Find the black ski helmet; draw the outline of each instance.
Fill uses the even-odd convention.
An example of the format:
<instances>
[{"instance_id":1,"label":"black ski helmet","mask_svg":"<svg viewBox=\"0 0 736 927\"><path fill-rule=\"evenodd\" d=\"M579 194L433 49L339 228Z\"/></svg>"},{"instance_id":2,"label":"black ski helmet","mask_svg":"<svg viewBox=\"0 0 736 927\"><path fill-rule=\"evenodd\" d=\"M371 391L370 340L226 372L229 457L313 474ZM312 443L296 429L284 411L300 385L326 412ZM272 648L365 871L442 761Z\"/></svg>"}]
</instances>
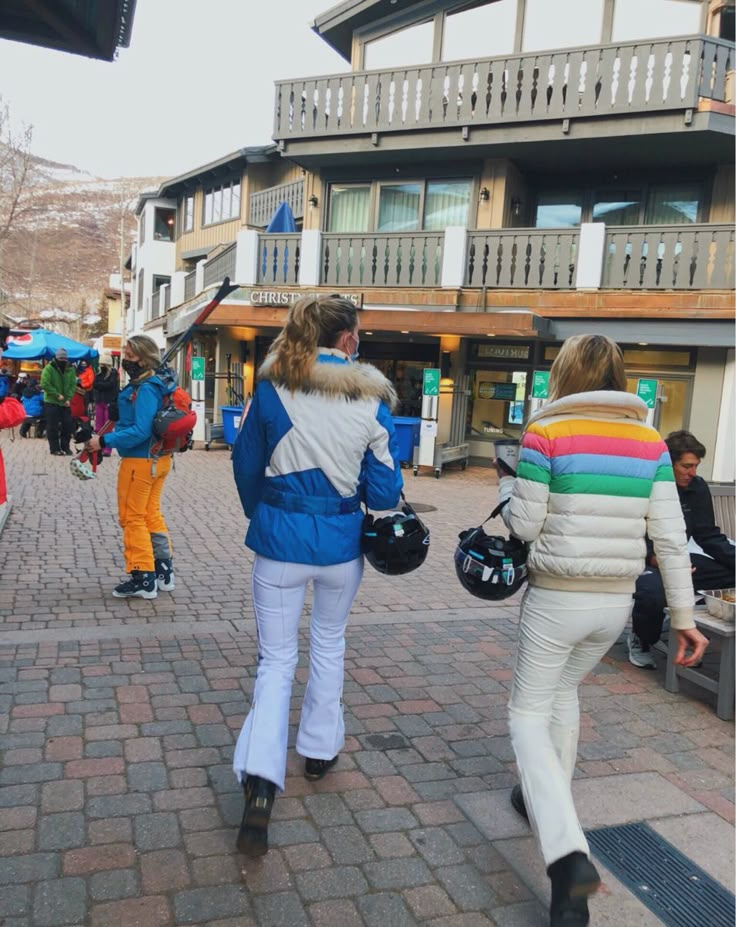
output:
<instances>
[{"instance_id":1,"label":"black ski helmet","mask_svg":"<svg viewBox=\"0 0 736 927\"><path fill-rule=\"evenodd\" d=\"M430 532L404 497L402 492L403 505L401 510L376 519L370 514L366 514L362 526L361 549L367 560L378 572L389 575L399 575L411 572L419 567L426 558L430 541Z\"/></svg>"},{"instance_id":2,"label":"black ski helmet","mask_svg":"<svg viewBox=\"0 0 736 927\"><path fill-rule=\"evenodd\" d=\"M454 557L456 572L462 586L474 596L487 600L503 600L517 592L527 578L527 566L528 544L514 537L490 536L485 533L482 526L461 531ZM503 502L494 510L486 521L497 516L507 502Z\"/></svg>"}]
</instances>

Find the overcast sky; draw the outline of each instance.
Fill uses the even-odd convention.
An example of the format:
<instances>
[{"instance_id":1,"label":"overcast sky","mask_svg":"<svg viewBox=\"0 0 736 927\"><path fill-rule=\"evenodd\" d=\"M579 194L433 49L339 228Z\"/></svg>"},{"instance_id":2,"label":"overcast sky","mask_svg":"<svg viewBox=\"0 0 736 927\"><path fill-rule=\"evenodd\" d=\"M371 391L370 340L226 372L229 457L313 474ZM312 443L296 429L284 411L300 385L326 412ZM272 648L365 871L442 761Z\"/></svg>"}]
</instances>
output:
<instances>
[{"instance_id":1,"label":"overcast sky","mask_svg":"<svg viewBox=\"0 0 736 927\"><path fill-rule=\"evenodd\" d=\"M334 5L336 0L138 0L130 49L121 49L116 62L101 62L0 39L0 93L11 108L14 123L33 124L33 153L51 160L71 164L102 177L135 176L175 176L244 146L268 143L271 138L275 79L349 71L345 61L308 28L315 16Z\"/></svg>"}]
</instances>

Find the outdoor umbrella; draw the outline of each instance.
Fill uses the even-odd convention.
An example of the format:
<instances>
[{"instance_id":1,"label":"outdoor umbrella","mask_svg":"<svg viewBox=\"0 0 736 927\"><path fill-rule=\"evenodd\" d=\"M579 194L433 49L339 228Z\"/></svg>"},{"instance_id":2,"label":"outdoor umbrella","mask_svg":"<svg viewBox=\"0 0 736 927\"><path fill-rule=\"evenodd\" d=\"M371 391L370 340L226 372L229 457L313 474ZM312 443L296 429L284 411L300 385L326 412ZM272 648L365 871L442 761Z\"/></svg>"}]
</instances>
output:
<instances>
[{"instance_id":1,"label":"outdoor umbrella","mask_svg":"<svg viewBox=\"0 0 736 927\"><path fill-rule=\"evenodd\" d=\"M282 202L276 210L266 230L267 233L295 233L297 230L296 225L292 211L287 202Z\"/></svg>"},{"instance_id":2,"label":"outdoor umbrella","mask_svg":"<svg viewBox=\"0 0 736 927\"><path fill-rule=\"evenodd\" d=\"M16 360L51 360L62 346L67 352L69 360L73 362L84 360L90 361L98 357L98 351L89 346L57 333L43 329L36 329L9 335L7 340L8 346L3 353L3 359Z\"/></svg>"}]
</instances>

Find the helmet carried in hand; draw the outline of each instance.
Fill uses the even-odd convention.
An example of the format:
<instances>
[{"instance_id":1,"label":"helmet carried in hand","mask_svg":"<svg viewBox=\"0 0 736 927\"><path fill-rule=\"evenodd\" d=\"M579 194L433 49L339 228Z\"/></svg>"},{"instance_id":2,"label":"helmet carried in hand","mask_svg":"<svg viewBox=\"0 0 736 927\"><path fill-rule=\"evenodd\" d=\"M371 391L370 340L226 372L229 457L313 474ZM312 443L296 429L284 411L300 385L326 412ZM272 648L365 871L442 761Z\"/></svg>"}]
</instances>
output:
<instances>
[{"instance_id":1,"label":"helmet carried in hand","mask_svg":"<svg viewBox=\"0 0 736 927\"><path fill-rule=\"evenodd\" d=\"M389 575L402 575L417 569L425 561L429 548L430 532L410 505L401 494L404 504L401 510L376 519L372 514L366 514L363 523L361 543L362 551L368 561L378 572Z\"/></svg>"},{"instance_id":2,"label":"helmet carried in hand","mask_svg":"<svg viewBox=\"0 0 736 927\"><path fill-rule=\"evenodd\" d=\"M474 596L487 600L498 601L508 598L518 591L528 576L526 563L529 545L515 537L488 536L480 526L461 532L454 557L456 572L462 586ZM504 502L493 511L487 520L498 515L506 503Z\"/></svg>"}]
</instances>

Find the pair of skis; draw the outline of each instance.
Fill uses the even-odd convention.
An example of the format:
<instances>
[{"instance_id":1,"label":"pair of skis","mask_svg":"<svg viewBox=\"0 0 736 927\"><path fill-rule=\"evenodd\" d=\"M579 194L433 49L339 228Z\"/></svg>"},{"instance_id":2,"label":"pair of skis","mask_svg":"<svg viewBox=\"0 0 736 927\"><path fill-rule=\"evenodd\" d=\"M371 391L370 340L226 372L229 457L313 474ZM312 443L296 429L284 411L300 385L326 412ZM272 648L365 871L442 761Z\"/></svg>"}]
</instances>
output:
<instances>
[{"instance_id":1,"label":"pair of skis","mask_svg":"<svg viewBox=\"0 0 736 927\"><path fill-rule=\"evenodd\" d=\"M185 347L193 336L198 326L202 326L217 306L240 285L230 283L230 278L226 276L221 285L211 300L204 306L195 319L166 352L161 361L160 367L165 368L181 349ZM79 454L72 458L70 465L73 474L82 480L95 479L99 452L90 452L85 447ZM107 433L114 429L115 422L108 420L98 433L98 437Z\"/></svg>"}]
</instances>

